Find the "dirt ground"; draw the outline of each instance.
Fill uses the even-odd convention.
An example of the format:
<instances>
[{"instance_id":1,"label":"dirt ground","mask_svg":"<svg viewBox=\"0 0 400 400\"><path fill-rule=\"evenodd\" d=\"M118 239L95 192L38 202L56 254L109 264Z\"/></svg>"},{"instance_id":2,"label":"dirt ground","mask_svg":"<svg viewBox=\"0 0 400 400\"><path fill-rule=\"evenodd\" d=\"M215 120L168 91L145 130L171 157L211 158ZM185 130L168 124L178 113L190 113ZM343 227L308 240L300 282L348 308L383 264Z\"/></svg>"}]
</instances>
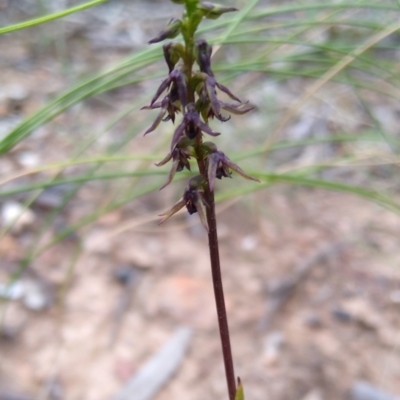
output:
<instances>
[{"instance_id":1,"label":"dirt ground","mask_svg":"<svg viewBox=\"0 0 400 400\"><path fill-rule=\"evenodd\" d=\"M361 380L400 397L400 286L399 217L382 207L352 195L320 190L274 185L268 189L217 204L223 274L236 373L244 383L246 398L253 400L304 400L373 399L354 394ZM179 182L161 194L156 191L103 214L96 221L69 235L62 241L38 254L17 281L23 294L3 303L0 343L0 400L104 400L113 399L130 380L151 360L156 360L160 351L183 326L192 333L186 341L175 343L178 367L165 378L166 384L154 393L153 400L180 399L194 400L227 398L205 234L195 215L189 218L182 213L162 227L157 226L157 214L170 206L183 184ZM20 33L0 37L0 135L4 133L70 84L76 77L115 62L144 44L135 42L125 36L127 19L108 16L110 9L102 9L102 15L92 11L65 24L67 50L46 38L47 31L34 29L35 35ZM128 105L135 92L120 90L78 106L39 129L0 160L1 180L39 165L69 159L85 130L100 130L120 107ZM117 183L92 182L82 187L42 233L44 222L60 205L60 191L50 190L31 206L24 222L2 235L0 243L0 283L6 284L37 239L36 248L50 242L63 229L105 204L112 190L121 190L128 182ZM136 110L134 115L112 129L89 151L89 155L98 154L118 141L131 124L142 123L145 117ZM158 137L136 137L122 152L155 150ZM28 196L17 194L0 199L2 210L10 202L22 203ZM162 361L144 386L151 387L163 375L164 365ZM25 175L15 182L20 185L52 176L44 172L37 176ZM9 17L28 15L29 9L14 9L4 1ZM103 21L105 28L96 35L92 34ZM68 169L70 175L80 171L78 166ZM143 41L151 28L141 29ZM248 119L255 127L260 122ZM90 22L83 30L82 21ZM143 84L137 92L147 90ZM130 399L141 398L139 393Z\"/></svg>"}]
</instances>

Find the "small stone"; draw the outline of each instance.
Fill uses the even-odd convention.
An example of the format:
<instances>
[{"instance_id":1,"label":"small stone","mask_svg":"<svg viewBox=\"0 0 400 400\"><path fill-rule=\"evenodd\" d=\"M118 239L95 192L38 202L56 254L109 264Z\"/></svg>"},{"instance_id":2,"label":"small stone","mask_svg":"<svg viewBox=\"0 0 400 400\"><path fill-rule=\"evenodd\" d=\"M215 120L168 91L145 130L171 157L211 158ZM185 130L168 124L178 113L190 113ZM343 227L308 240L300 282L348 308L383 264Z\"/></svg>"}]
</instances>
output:
<instances>
[{"instance_id":1,"label":"small stone","mask_svg":"<svg viewBox=\"0 0 400 400\"><path fill-rule=\"evenodd\" d=\"M350 396L351 400L400 400L400 397L395 396L385 392L381 389L375 386L368 382L364 381L357 381L352 387L350 392Z\"/></svg>"},{"instance_id":2,"label":"small stone","mask_svg":"<svg viewBox=\"0 0 400 400\"><path fill-rule=\"evenodd\" d=\"M243 238L241 242L241 248L245 251L251 251L255 249L258 244L258 240L257 237L250 235L248 235Z\"/></svg>"},{"instance_id":3,"label":"small stone","mask_svg":"<svg viewBox=\"0 0 400 400\"><path fill-rule=\"evenodd\" d=\"M33 397L19 393L15 392L7 391L3 391L1 388L0 390L0 399L3 400L34 400Z\"/></svg>"},{"instance_id":4,"label":"small stone","mask_svg":"<svg viewBox=\"0 0 400 400\"><path fill-rule=\"evenodd\" d=\"M378 329L383 324L381 313L380 315L374 307L365 299L361 298L356 298L345 302L343 305L343 310L352 316L352 318L356 321L362 326L368 329Z\"/></svg>"},{"instance_id":5,"label":"small stone","mask_svg":"<svg viewBox=\"0 0 400 400\"><path fill-rule=\"evenodd\" d=\"M1 283L0 281L0 298L6 299L9 300L17 300L21 298L24 294L24 286L23 282L19 281L14 281L16 282L8 283Z\"/></svg>"},{"instance_id":6,"label":"small stone","mask_svg":"<svg viewBox=\"0 0 400 400\"><path fill-rule=\"evenodd\" d=\"M6 260L4 259L13 260L19 260L20 258L20 250L17 239L12 236L13 235L7 234L0 239L0 259Z\"/></svg>"},{"instance_id":7,"label":"small stone","mask_svg":"<svg viewBox=\"0 0 400 400\"><path fill-rule=\"evenodd\" d=\"M334 317L341 322L350 322L352 319L352 315L347 312L339 308L334 308L331 313Z\"/></svg>"},{"instance_id":8,"label":"small stone","mask_svg":"<svg viewBox=\"0 0 400 400\"><path fill-rule=\"evenodd\" d=\"M3 339L7 341L13 341L17 336L20 330L16 327L8 326L3 323L1 327L0 325L0 339ZM2 399L1 395L0 394L0 399Z\"/></svg>"},{"instance_id":9,"label":"small stone","mask_svg":"<svg viewBox=\"0 0 400 400\"><path fill-rule=\"evenodd\" d=\"M7 201L3 206L1 212L1 222L2 226L7 227L11 225L11 233L19 233L26 228L31 227L34 223L36 219L35 215L32 210L24 208L20 203L13 201Z\"/></svg>"},{"instance_id":10,"label":"small stone","mask_svg":"<svg viewBox=\"0 0 400 400\"><path fill-rule=\"evenodd\" d=\"M323 324L320 317L318 315L314 314L308 314L310 315L306 315L306 316L304 319L305 324L309 327L315 329L321 328L323 325Z\"/></svg>"},{"instance_id":11,"label":"small stone","mask_svg":"<svg viewBox=\"0 0 400 400\"><path fill-rule=\"evenodd\" d=\"M64 198L66 196L74 190L74 184L62 184L64 185L59 185L47 188L42 192L40 194L35 200L34 205L41 208L46 209L52 209L63 206Z\"/></svg>"},{"instance_id":12,"label":"small stone","mask_svg":"<svg viewBox=\"0 0 400 400\"><path fill-rule=\"evenodd\" d=\"M53 379L47 379L44 383L44 390L46 394L46 398L50 400L61 400L65 398L64 388L60 380L56 378L51 378Z\"/></svg>"},{"instance_id":13,"label":"small stone","mask_svg":"<svg viewBox=\"0 0 400 400\"><path fill-rule=\"evenodd\" d=\"M133 267L129 265L121 265L117 267L113 273L113 277L115 278L117 282L123 285L127 285L131 283L135 280L140 276L140 272L136 269Z\"/></svg>"},{"instance_id":14,"label":"small stone","mask_svg":"<svg viewBox=\"0 0 400 400\"><path fill-rule=\"evenodd\" d=\"M20 152L16 157L18 162L22 167L29 168L33 167L38 166L41 162L39 155L35 153L26 151L27 152Z\"/></svg>"},{"instance_id":15,"label":"small stone","mask_svg":"<svg viewBox=\"0 0 400 400\"><path fill-rule=\"evenodd\" d=\"M391 292L389 297L390 297L391 302L395 304L400 304L400 290L396 290Z\"/></svg>"},{"instance_id":16,"label":"small stone","mask_svg":"<svg viewBox=\"0 0 400 400\"><path fill-rule=\"evenodd\" d=\"M29 309L35 311L40 311L48 307L50 303L50 298L46 293L44 288L38 283L32 280L25 280L24 283L24 289L23 304Z\"/></svg>"},{"instance_id":17,"label":"small stone","mask_svg":"<svg viewBox=\"0 0 400 400\"><path fill-rule=\"evenodd\" d=\"M4 309L4 313L2 317L2 322L0 332L2 338L8 340L13 340L22 330L26 325L28 321L28 312L23 308L22 308L18 302L9 302Z\"/></svg>"},{"instance_id":18,"label":"small stone","mask_svg":"<svg viewBox=\"0 0 400 400\"><path fill-rule=\"evenodd\" d=\"M323 396L321 390L317 389L313 389L305 395L302 399L303 400L323 400Z\"/></svg>"},{"instance_id":19,"label":"small stone","mask_svg":"<svg viewBox=\"0 0 400 400\"><path fill-rule=\"evenodd\" d=\"M110 238L109 231L104 229L95 229L85 236L83 246L85 250L90 253L107 254L111 253L111 247L112 243Z\"/></svg>"},{"instance_id":20,"label":"small stone","mask_svg":"<svg viewBox=\"0 0 400 400\"><path fill-rule=\"evenodd\" d=\"M276 366L279 362L284 341L284 337L283 333L279 331L276 331L271 333L266 337L264 347L264 354L263 358L266 366L271 367Z\"/></svg>"},{"instance_id":21,"label":"small stone","mask_svg":"<svg viewBox=\"0 0 400 400\"><path fill-rule=\"evenodd\" d=\"M28 96L29 94L25 87L22 85L13 84L6 87L6 94L8 99L14 101L19 102L25 100Z\"/></svg>"}]
</instances>

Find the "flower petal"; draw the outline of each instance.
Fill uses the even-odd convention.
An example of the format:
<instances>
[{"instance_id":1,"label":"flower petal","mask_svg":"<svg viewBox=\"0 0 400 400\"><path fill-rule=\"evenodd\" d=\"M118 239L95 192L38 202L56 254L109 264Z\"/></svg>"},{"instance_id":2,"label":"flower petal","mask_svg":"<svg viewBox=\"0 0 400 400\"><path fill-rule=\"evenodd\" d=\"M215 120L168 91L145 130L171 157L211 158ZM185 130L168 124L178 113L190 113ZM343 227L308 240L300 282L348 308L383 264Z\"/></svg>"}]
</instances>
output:
<instances>
[{"instance_id":1,"label":"flower petal","mask_svg":"<svg viewBox=\"0 0 400 400\"><path fill-rule=\"evenodd\" d=\"M175 83L177 87L179 100L182 106L182 107L184 111L184 108L187 104L187 90L186 79L183 73L179 71L178 70L175 79Z\"/></svg>"},{"instance_id":2,"label":"flower petal","mask_svg":"<svg viewBox=\"0 0 400 400\"><path fill-rule=\"evenodd\" d=\"M175 203L173 207L169 210L159 215L159 216L164 217L159 223L158 225L160 225L167 221L171 216L175 214L181 209L185 206L186 202L182 197L177 203Z\"/></svg>"},{"instance_id":3,"label":"flower petal","mask_svg":"<svg viewBox=\"0 0 400 400\"><path fill-rule=\"evenodd\" d=\"M143 136L144 136L153 131L156 129L163 119L165 114L166 114L166 109L162 108L158 115L154 121L151 125L145 132Z\"/></svg>"},{"instance_id":4,"label":"flower petal","mask_svg":"<svg viewBox=\"0 0 400 400\"><path fill-rule=\"evenodd\" d=\"M151 44L159 42L164 40L168 38L174 38L180 33L181 29L182 21L178 19L174 18L172 18L169 22L167 26L163 31L159 32L157 36L149 41L148 43Z\"/></svg>"},{"instance_id":5,"label":"flower petal","mask_svg":"<svg viewBox=\"0 0 400 400\"><path fill-rule=\"evenodd\" d=\"M183 136L184 132L185 129L188 123L186 119L184 118L180 125L179 124L175 131L173 137L171 141L171 151L173 150L180 139Z\"/></svg>"},{"instance_id":6,"label":"flower petal","mask_svg":"<svg viewBox=\"0 0 400 400\"><path fill-rule=\"evenodd\" d=\"M218 152L217 152L210 154L208 157L208 175L209 187L212 192L214 190L214 186L216 175L216 173L220 159L218 155Z\"/></svg>"},{"instance_id":7,"label":"flower petal","mask_svg":"<svg viewBox=\"0 0 400 400\"><path fill-rule=\"evenodd\" d=\"M196 208L202 224L208 233L209 231L206 215L203 203L199 198L195 203Z\"/></svg>"},{"instance_id":8,"label":"flower petal","mask_svg":"<svg viewBox=\"0 0 400 400\"><path fill-rule=\"evenodd\" d=\"M173 156L171 151L170 153L168 153L166 157L158 163L155 163L156 166L159 167L164 165L171 160Z\"/></svg>"},{"instance_id":9,"label":"flower petal","mask_svg":"<svg viewBox=\"0 0 400 400\"><path fill-rule=\"evenodd\" d=\"M217 132L213 132L209 126L200 120L200 119L199 115L194 122L199 129L204 132L210 135L215 137L220 135L221 134Z\"/></svg>"},{"instance_id":10,"label":"flower petal","mask_svg":"<svg viewBox=\"0 0 400 400\"><path fill-rule=\"evenodd\" d=\"M172 72L161 84L157 90L150 103L150 107L154 106L153 105L161 94L169 87L172 81L171 74L172 76Z\"/></svg>"},{"instance_id":11,"label":"flower petal","mask_svg":"<svg viewBox=\"0 0 400 400\"><path fill-rule=\"evenodd\" d=\"M234 95L227 87L217 82L216 81L216 85L219 89L225 93L234 100L235 100L241 103L241 100Z\"/></svg>"},{"instance_id":12,"label":"flower petal","mask_svg":"<svg viewBox=\"0 0 400 400\"><path fill-rule=\"evenodd\" d=\"M208 77L206 81L206 87L208 98L210 102L211 107L215 115L219 116L220 114L220 103L217 97L216 91L215 88L216 83L214 78L212 77Z\"/></svg>"},{"instance_id":13,"label":"flower petal","mask_svg":"<svg viewBox=\"0 0 400 400\"><path fill-rule=\"evenodd\" d=\"M179 159L175 159L173 163L169 173L167 179L163 185L161 186L159 190L161 190L171 183L176 172L178 168L179 164Z\"/></svg>"},{"instance_id":14,"label":"flower petal","mask_svg":"<svg viewBox=\"0 0 400 400\"><path fill-rule=\"evenodd\" d=\"M226 157L225 158L224 162L223 160L223 164L224 164L234 171L236 172L244 178L250 180L257 182L260 182L260 180L251 176L247 174L235 163L234 163Z\"/></svg>"},{"instance_id":15,"label":"flower petal","mask_svg":"<svg viewBox=\"0 0 400 400\"><path fill-rule=\"evenodd\" d=\"M149 110L159 108L162 106L162 102L157 102L152 105L148 106L144 106L140 109L143 110Z\"/></svg>"},{"instance_id":16,"label":"flower petal","mask_svg":"<svg viewBox=\"0 0 400 400\"><path fill-rule=\"evenodd\" d=\"M247 103L249 102L239 104L239 105L232 104L221 102L221 108L227 111L237 115L242 115L254 109L255 108Z\"/></svg>"}]
</instances>

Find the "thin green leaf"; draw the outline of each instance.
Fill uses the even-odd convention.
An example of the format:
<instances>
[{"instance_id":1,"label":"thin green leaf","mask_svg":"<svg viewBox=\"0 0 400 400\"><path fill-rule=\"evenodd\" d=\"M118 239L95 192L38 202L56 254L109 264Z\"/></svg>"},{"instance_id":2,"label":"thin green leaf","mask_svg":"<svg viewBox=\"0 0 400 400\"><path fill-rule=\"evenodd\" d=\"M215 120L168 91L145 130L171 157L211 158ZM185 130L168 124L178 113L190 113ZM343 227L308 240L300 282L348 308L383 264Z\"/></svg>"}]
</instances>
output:
<instances>
[{"instance_id":1,"label":"thin green leaf","mask_svg":"<svg viewBox=\"0 0 400 400\"><path fill-rule=\"evenodd\" d=\"M74 13L79 12L92 7L98 5L107 1L108 0L95 0L90 2L61 11L27 21L0 28L0 34L8 33L19 30L28 28L48 22L61 18Z\"/></svg>"},{"instance_id":2,"label":"thin green leaf","mask_svg":"<svg viewBox=\"0 0 400 400\"><path fill-rule=\"evenodd\" d=\"M244 390L243 385L239 377L238 378L238 382L236 390L235 399L236 400L245 400L244 394Z\"/></svg>"}]
</instances>

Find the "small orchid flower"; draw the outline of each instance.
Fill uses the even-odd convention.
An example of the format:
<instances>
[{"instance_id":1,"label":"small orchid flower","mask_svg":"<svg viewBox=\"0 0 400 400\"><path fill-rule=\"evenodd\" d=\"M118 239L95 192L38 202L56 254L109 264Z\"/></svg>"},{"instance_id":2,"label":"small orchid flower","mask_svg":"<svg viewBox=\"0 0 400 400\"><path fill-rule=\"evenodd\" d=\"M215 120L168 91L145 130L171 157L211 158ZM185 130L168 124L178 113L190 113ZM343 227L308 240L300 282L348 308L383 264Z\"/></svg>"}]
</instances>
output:
<instances>
[{"instance_id":1,"label":"small orchid flower","mask_svg":"<svg viewBox=\"0 0 400 400\"><path fill-rule=\"evenodd\" d=\"M180 125L176 129L173 136L171 143L171 150L174 149L180 138L184 136L184 132L187 138L193 139L202 131L214 137L219 135L221 133L213 132L209 126L201 120L200 116L197 111L194 103L189 103L187 106L187 111Z\"/></svg>"},{"instance_id":2,"label":"small orchid flower","mask_svg":"<svg viewBox=\"0 0 400 400\"><path fill-rule=\"evenodd\" d=\"M174 69L168 76L161 84L155 94L150 103L150 107L155 103L162 93L172 85L171 91L175 96L175 92L182 106L185 107L187 103L187 89L186 80L185 76L182 71ZM170 97L175 97L171 95Z\"/></svg>"},{"instance_id":3,"label":"small orchid flower","mask_svg":"<svg viewBox=\"0 0 400 400\"><path fill-rule=\"evenodd\" d=\"M153 105L149 106L142 107L142 109L153 109L160 108L160 111L156 118L150 127L145 131L144 136L151 132L155 130L162 121L167 121L171 119L174 123L175 117L175 113L179 112L179 107L174 104L171 100L170 96L167 95L161 102L154 103ZM168 115L165 117L166 113Z\"/></svg>"},{"instance_id":4,"label":"small orchid flower","mask_svg":"<svg viewBox=\"0 0 400 400\"><path fill-rule=\"evenodd\" d=\"M234 7L229 7L217 4L215 4L208 2L203 2L198 5L197 6L198 9L202 11L205 18L210 19L216 19L220 17L223 14L229 12L236 11L238 10Z\"/></svg>"},{"instance_id":5,"label":"small orchid flower","mask_svg":"<svg viewBox=\"0 0 400 400\"><path fill-rule=\"evenodd\" d=\"M178 19L174 18L172 18L169 22L166 28L158 34L155 38L151 39L148 43L151 44L160 42L168 38L175 38L181 31L181 29L182 21Z\"/></svg>"},{"instance_id":6,"label":"small orchid flower","mask_svg":"<svg viewBox=\"0 0 400 400\"><path fill-rule=\"evenodd\" d=\"M210 190L213 191L214 189L215 178L220 179L223 177L231 177L231 170L235 171L244 178L250 180L257 182L261 182L257 179L245 173L238 165L234 163L222 152L217 150L217 148L215 144L211 142L206 142L203 144L203 148L208 154L206 158L208 166L208 178Z\"/></svg>"},{"instance_id":7,"label":"small orchid flower","mask_svg":"<svg viewBox=\"0 0 400 400\"><path fill-rule=\"evenodd\" d=\"M207 82L201 89L199 93L199 98L196 104L197 108L199 109L204 120L207 124L209 118L216 118L222 122L228 121L231 117L224 117L221 113L221 109L237 115L242 115L254 109L254 107L250 105L246 102L244 103L240 102L237 104L228 103L221 101L217 98L215 89L211 87L207 87Z\"/></svg>"},{"instance_id":8,"label":"small orchid flower","mask_svg":"<svg viewBox=\"0 0 400 400\"><path fill-rule=\"evenodd\" d=\"M176 172L180 172L185 168L190 171L190 166L189 159L195 156L195 151L192 145L192 141L185 137L182 137L173 150L161 161L155 165L159 167L164 165L172 159L173 160L171 169L168 175L166 182L161 186L159 190L161 190L171 183L174 177Z\"/></svg>"},{"instance_id":9,"label":"small orchid flower","mask_svg":"<svg viewBox=\"0 0 400 400\"><path fill-rule=\"evenodd\" d=\"M203 178L200 174L190 179L188 186L185 188L184 193L181 199L176 203L175 203L171 209L159 215L164 218L159 222L159 226L165 222L172 216L185 206L190 214L191 215L197 212L203 225L207 232L209 231L204 206L209 207L204 198L202 186L203 186Z\"/></svg>"}]
</instances>

